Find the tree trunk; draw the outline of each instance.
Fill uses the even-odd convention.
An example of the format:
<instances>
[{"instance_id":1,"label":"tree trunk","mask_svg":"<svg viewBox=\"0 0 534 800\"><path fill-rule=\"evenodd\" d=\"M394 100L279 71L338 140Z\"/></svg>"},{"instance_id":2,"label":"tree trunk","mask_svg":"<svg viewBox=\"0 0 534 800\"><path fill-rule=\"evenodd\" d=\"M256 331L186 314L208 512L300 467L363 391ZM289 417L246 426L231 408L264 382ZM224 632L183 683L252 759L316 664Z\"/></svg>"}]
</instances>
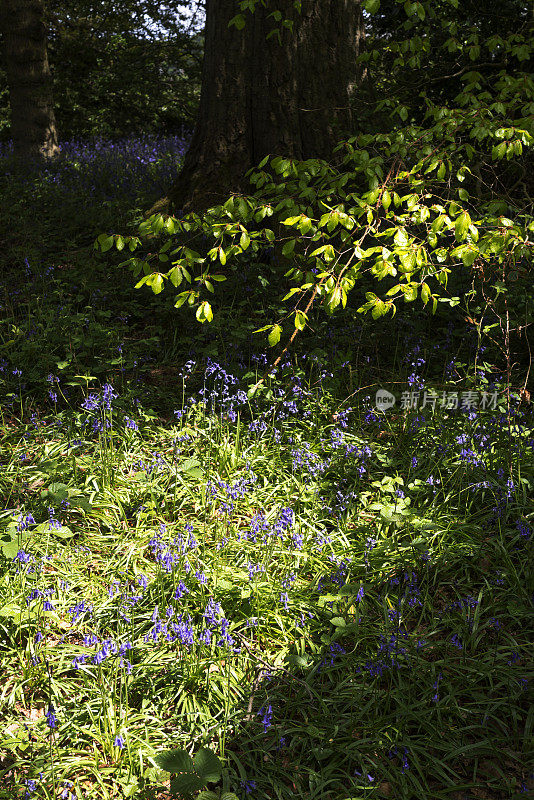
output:
<instances>
[{"instance_id":1,"label":"tree trunk","mask_svg":"<svg viewBox=\"0 0 534 800\"><path fill-rule=\"evenodd\" d=\"M0 0L0 29L2 33L3 56L8 82L11 117L11 129L15 154L26 159L55 157L59 152L53 103L51 75L47 56L45 14L42 0Z\"/></svg>"},{"instance_id":2,"label":"tree trunk","mask_svg":"<svg viewBox=\"0 0 534 800\"><path fill-rule=\"evenodd\" d=\"M228 28L228 23L239 10L236 0L206 0L205 52L203 65L201 97L196 128L181 171L166 199L174 209L201 211L226 199L230 192L246 191L244 173L268 154L297 159L328 158L335 143L352 129L351 106L360 71L355 61L364 33L363 18L360 0L303 0L300 14L292 8L283 15L293 21L293 33L285 27L280 28L281 44L276 36L266 37L278 25L270 14L272 9L259 4L252 15L245 11L245 29Z\"/></svg>"}]
</instances>

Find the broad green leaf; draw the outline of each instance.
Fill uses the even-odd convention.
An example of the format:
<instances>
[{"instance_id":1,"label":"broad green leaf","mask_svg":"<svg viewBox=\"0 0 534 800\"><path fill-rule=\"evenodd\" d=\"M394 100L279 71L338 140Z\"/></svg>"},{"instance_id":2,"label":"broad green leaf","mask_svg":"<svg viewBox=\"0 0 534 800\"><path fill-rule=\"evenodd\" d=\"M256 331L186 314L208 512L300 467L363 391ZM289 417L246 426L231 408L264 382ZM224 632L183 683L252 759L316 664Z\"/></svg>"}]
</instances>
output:
<instances>
[{"instance_id":1,"label":"broad green leaf","mask_svg":"<svg viewBox=\"0 0 534 800\"><path fill-rule=\"evenodd\" d=\"M301 331L305 328L306 324L307 317L305 313L299 310L295 311L295 328L300 331Z\"/></svg>"},{"instance_id":2,"label":"broad green leaf","mask_svg":"<svg viewBox=\"0 0 534 800\"><path fill-rule=\"evenodd\" d=\"M177 775L171 779L170 786L171 792L176 795L184 797L191 797L192 795L205 787L205 782L195 773L184 772Z\"/></svg>"},{"instance_id":3,"label":"broad green leaf","mask_svg":"<svg viewBox=\"0 0 534 800\"><path fill-rule=\"evenodd\" d=\"M201 748L194 757L194 765L197 772L205 782L215 782L219 780L221 774L222 768L221 762L213 752L207 748Z\"/></svg>"},{"instance_id":4,"label":"broad green leaf","mask_svg":"<svg viewBox=\"0 0 534 800\"><path fill-rule=\"evenodd\" d=\"M286 218L288 219L283 220L281 224L288 226L293 226L297 224L301 220L301 216L300 215L298 216L294 216Z\"/></svg>"},{"instance_id":5,"label":"broad green leaf","mask_svg":"<svg viewBox=\"0 0 534 800\"><path fill-rule=\"evenodd\" d=\"M147 285L150 285L154 293L155 294L159 294L163 289L163 277L157 273L149 277L147 281Z\"/></svg>"},{"instance_id":6,"label":"broad green leaf","mask_svg":"<svg viewBox=\"0 0 534 800\"><path fill-rule=\"evenodd\" d=\"M268 342L271 347L276 345L280 341L282 329L280 325L274 325L272 328L270 333L268 337Z\"/></svg>"},{"instance_id":7,"label":"broad green leaf","mask_svg":"<svg viewBox=\"0 0 534 800\"><path fill-rule=\"evenodd\" d=\"M232 18L228 24L228 27L235 26L237 30L242 30L245 26L246 23L243 14L238 14Z\"/></svg>"},{"instance_id":8,"label":"broad green leaf","mask_svg":"<svg viewBox=\"0 0 534 800\"><path fill-rule=\"evenodd\" d=\"M190 291L186 291L181 293L175 298L174 308L180 308L188 299L191 293Z\"/></svg>"},{"instance_id":9,"label":"broad green leaf","mask_svg":"<svg viewBox=\"0 0 534 800\"><path fill-rule=\"evenodd\" d=\"M421 287L421 298L424 304L426 305L431 295L430 289L428 285L424 282Z\"/></svg>"},{"instance_id":10,"label":"broad green leaf","mask_svg":"<svg viewBox=\"0 0 534 800\"><path fill-rule=\"evenodd\" d=\"M471 221L470 217L467 211L463 211L457 218L455 222L455 237L457 241L463 241L466 237Z\"/></svg>"},{"instance_id":11,"label":"broad green leaf","mask_svg":"<svg viewBox=\"0 0 534 800\"><path fill-rule=\"evenodd\" d=\"M112 235L100 234L97 239L98 244L100 245L100 249L103 254L105 252L112 248L114 242L114 238Z\"/></svg>"},{"instance_id":12,"label":"broad green leaf","mask_svg":"<svg viewBox=\"0 0 534 800\"><path fill-rule=\"evenodd\" d=\"M365 11L370 14L376 14L380 7L380 0L365 0L364 7Z\"/></svg>"},{"instance_id":13,"label":"broad green leaf","mask_svg":"<svg viewBox=\"0 0 534 800\"><path fill-rule=\"evenodd\" d=\"M154 758L155 763L163 770L171 773L186 772L195 773L195 767L192 757L184 750L179 750L169 750L158 753Z\"/></svg>"},{"instance_id":14,"label":"broad green leaf","mask_svg":"<svg viewBox=\"0 0 534 800\"><path fill-rule=\"evenodd\" d=\"M183 275L181 269L177 266L172 269L168 274L168 276L174 286L177 287L180 285L183 279Z\"/></svg>"},{"instance_id":15,"label":"broad green leaf","mask_svg":"<svg viewBox=\"0 0 534 800\"><path fill-rule=\"evenodd\" d=\"M40 534L49 534L64 539L72 538L74 534L70 528L66 526L61 525L58 527L51 527L48 522L43 522L36 526L33 532Z\"/></svg>"},{"instance_id":16,"label":"broad green leaf","mask_svg":"<svg viewBox=\"0 0 534 800\"><path fill-rule=\"evenodd\" d=\"M284 244L282 250L282 254L286 257L290 257L295 249L296 241L297 240L294 239L290 240Z\"/></svg>"},{"instance_id":17,"label":"broad green leaf","mask_svg":"<svg viewBox=\"0 0 534 800\"><path fill-rule=\"evenodd\" d=\"M507 142L502 142L492 148L492 156L493 160L500 160L505 156L507 148Z\"/></svg>"},{"instance_id":18,"label":"broad green leaf","mask_svg":"<svg viewBox=\"0 0 534 800\"><path fill-rule=\"evenodd\" d=\"M330 620L331 624L336 627L344 627L346 626L346 622L344 618L340 617L335 617Z\"/></svg>"}]
</instances>

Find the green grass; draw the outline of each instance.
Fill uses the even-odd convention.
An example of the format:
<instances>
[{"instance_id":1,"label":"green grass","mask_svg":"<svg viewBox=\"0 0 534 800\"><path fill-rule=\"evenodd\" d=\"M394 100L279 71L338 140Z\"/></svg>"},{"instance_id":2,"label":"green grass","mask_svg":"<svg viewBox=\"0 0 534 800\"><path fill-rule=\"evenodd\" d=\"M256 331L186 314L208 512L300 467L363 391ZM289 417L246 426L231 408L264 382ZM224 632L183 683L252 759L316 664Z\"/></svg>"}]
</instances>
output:
<instances>
[{"instance_id":1,"label":"green grass","mask_svg":"<svg viewBox=\"0 0 534 800\"><path fill-rule=\"evenodd\" d=\"M379 328L355 315L321 321L252 400L245 393L264 371L261 342L250 344L252 300L233 288L233 309L207 330L170 311L166 300L131 291L128 279L87 248L71 248L79 232L100 233L99 198L64 235L57 228L59 215L49 224L50 254L34 252L27 276L15 243L4 255L0 477L0 633L3 675L1 690L0 798L167 798L169 777L154 761L161 750L211 748L223 763L222 780L209 788L241 797L320 800L521 798L532 783L532 546L534 471L532 410L513 393L509 409L497 353L472 347L461 315L419 319L408 314ZM371 413L376 387L405 391L414 372L427 388L482 391L495 383L498 406L470 414L442 408ZM23 211L11 234L17 243L30 214ZM142 206L139 197L125 201L124 220ZM116 228L116 209L111 209L102 227ZM258 264L263 279L275 280L275 271ZM71 207L83 207L82 195L70 197Z\"/></svg>"}]
</instances>

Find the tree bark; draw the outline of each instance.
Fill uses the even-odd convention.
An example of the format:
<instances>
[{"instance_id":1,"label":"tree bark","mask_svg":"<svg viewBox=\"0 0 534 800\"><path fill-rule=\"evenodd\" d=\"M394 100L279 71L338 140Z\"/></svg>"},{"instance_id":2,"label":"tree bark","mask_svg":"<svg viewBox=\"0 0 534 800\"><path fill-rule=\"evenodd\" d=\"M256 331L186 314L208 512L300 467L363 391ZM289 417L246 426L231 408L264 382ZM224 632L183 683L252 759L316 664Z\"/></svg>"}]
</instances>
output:
<instances>
[{"instance_id":1,"label":"tree bark","mask_svg":"<svg viewBox=\"0 0 534 800\"><path fill-rule=\"evenodd\" d=\"M281 44L276 36L266 37L278 25L270 15L273 6L258 5L253 14L245 12L245 29L228 28L228 23L239 10L236 0L206 0L205 52L203 66L201 95L197 123L181 172L164 201L174 209L201 211L227 198L229 193L246 191L244 173L268 155L297 159L330 158L334 144L353 128L352 103L361 70L355 62L364 34L363 18L360 0L303 0L301 14L292 8L283 16L293 20L293 31L281 26Z\"/></svg>"},{"instance_id":2,"label":"tree bark","mask_svg":"<svg viewBox=\"0 0 534 800\"><path fill-rule=\"evenodd\" d=\"M3 57L7 76L11 116L11 129L15 155L26 159L43 158L48 159L57 155L59 150L53 104L52 83L47 54L45 14L42 0L0 0L0 30L2 34Z\"/></svg>"}]
</instances>

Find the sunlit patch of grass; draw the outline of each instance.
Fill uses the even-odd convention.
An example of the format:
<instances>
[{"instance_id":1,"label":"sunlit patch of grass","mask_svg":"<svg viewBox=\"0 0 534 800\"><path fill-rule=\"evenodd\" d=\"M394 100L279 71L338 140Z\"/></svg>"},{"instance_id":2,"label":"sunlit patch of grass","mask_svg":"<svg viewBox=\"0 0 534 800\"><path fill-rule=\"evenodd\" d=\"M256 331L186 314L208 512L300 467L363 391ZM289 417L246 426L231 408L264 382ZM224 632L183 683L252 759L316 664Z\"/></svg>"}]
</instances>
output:
<instances>
[{"instance_id":1,"label":"sunlit patch of grass","mask_svg":"<svg viewBox=\"0 0 534 800\"><path fill-rule=\"evenodd\" d=\"M225 786L239 790L239 781L254 781L256 796L338 797L355 790L374 796L446 796L453 786L488 786L501 793L519 786L525 751L529 599L526 558L532 526L514 481L500 484L500 504L470 516L469 505L451 506L460 489L454 456L441 462L439 483L429 479L424 444L419 444L416 468L374 429L361 430L365 420L336 423L326 394L320 411L314 397L305 397L274 427L258 435L252 418L230 421L196 403L170 428L142 420L142 413L105 388L84 401L84 411L64 412L56 429L53 417L5 428L3 485L6 495L18 497L4 512L6 556L3 562L1 622L5 656L4 709L9 735L4 741L5 781L41 773L40 796L51 797L53 781L70 780L119 797L127 786L157 785L164 777L151 760L161 748L213 746L226 763ZM467 430L471 423L435 414L425 426L429 442L444 424ZM492 426L489 414L476 420L479 427ZM341 481L357 490L338 495Z\"/></svg>"}]
</instances>

